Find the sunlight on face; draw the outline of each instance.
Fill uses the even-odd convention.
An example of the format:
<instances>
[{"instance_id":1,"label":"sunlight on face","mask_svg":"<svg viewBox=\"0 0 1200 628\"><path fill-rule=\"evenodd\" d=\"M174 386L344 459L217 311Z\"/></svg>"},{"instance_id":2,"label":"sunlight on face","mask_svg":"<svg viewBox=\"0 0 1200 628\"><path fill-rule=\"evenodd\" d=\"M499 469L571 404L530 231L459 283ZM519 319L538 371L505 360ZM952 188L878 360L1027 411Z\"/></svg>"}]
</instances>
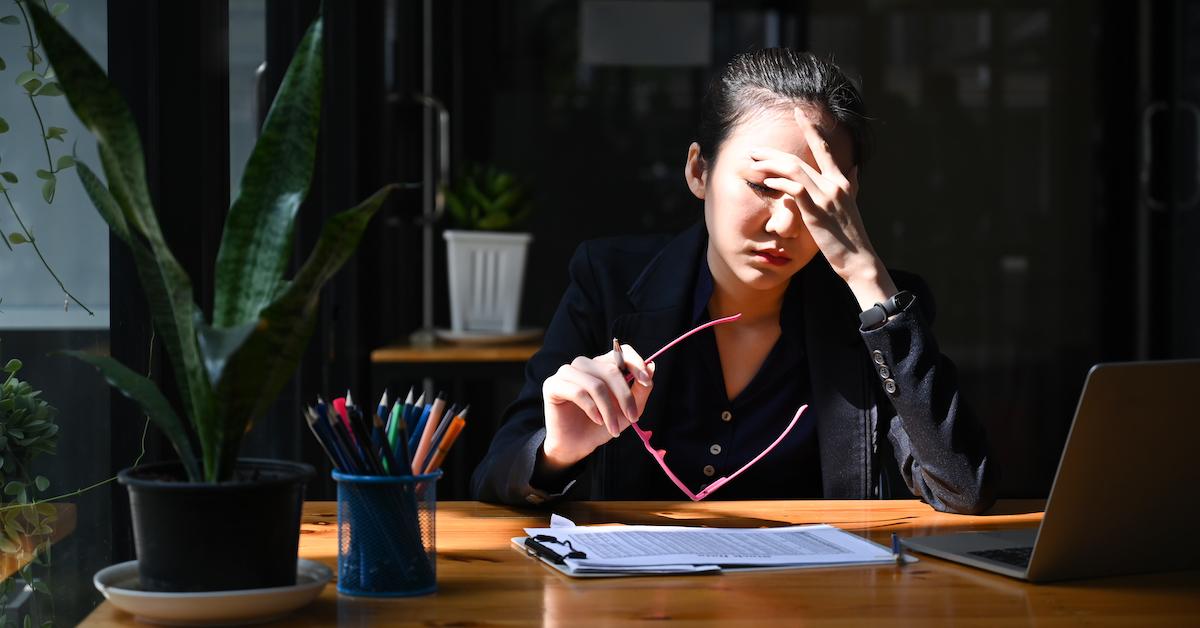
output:
<instances>
[{"instance_id":1,"label":"sunlight on face","mask_svg":"<svg viewBox=\"0 0 1200 628\"><path fill-rule=\"evenodd\" d=\"M714 164L706 174L704 185L705 219L709 235L708 259L715 279L735 279L753 290L781 290L793 275L807 264L820 251L805 226L794 198L762 185L765 174L752 168L751 150L765 146L798 156L815 169L820 170L801 129L788 107L758 112L738 123L720 147ZM852 165L852 147L849 132L836 126L836 121L822 108L801 106L807 118L826 133L835 162L847 173Z\"/></svg>"}]
</instances>

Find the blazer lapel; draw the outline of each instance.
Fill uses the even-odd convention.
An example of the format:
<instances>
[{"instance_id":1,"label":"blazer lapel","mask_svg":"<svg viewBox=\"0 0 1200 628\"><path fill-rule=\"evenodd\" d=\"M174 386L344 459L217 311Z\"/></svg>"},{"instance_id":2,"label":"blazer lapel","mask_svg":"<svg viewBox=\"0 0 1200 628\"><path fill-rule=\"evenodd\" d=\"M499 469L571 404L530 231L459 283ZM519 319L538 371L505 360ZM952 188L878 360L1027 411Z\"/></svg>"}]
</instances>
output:
<instances>
[{"instance_id":1,"label":"blazer lapel","mask_svg":"<svg viewBox=\"0 0 1200 628\"><path fill-rule=\"evenodd\" d=\"M611 331L612 336L631 346L645 359L689 328L696 267L705 249L707 234L702 220L668 242L661 252L649 263L627 292L631 310L614 318ZM627 487L652 485L645 480L646 476L657 478L652 459L640 449L644 447L635 434L629 433L607 444L601 451L602 464L600 493L606 497L613 494L610 489L614 480ZM671 376L676 369L674 352L667 352L655 361L654 391L650 396L639 423L643 429L654 430L663 418ZM620 468L608 463L615 458L622 461Z\"/></svg>"},{"instance_id":2,"label":"blazer lapel","mask_svg":"<svg viewBox=\"0 0 1200 628\"><path fill-rule=\"evenodd\" d=\"M700 221L670 241L649 264L627 292L632 311L616 318L613 323L613 335L635 348L644 359L690 328L691 305L697 266L701 262L707 240L704 223ZM671 351L656 360L655 389L664 391L674 369L675 357ZM659 410L664 402L664 395L652 393L642 416L648 419L647 428L652 427L660 414Z\"/></svg>"}]
</instances>

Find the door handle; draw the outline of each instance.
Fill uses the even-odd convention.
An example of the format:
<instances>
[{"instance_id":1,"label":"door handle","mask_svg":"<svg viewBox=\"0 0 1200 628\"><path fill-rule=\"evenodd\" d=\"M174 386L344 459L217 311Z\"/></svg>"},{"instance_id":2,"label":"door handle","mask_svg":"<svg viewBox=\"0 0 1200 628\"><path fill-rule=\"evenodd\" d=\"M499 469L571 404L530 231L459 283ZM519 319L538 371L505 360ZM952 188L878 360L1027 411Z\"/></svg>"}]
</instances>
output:
<instances>
[{"instance_id":1,"label":"door handle","mask_svg":"<svg viewBox=\"0 0 1200 628\"><path fill-rule=\"evenodd\" d=\"M1163 200L1155 197L1151 185L1151 176L1154 168L1152 131L1151 126L1157 115L1170 112L1172 107L1162 101L1157 101L1148 105L1143 111L1141 119L1142 150L1140 168L1140 182L1142 193L1148 207L1157 211L1167 211L1171 201L1177 202L1179 211L1193 209L1200 201L1200 167L1196 168L1192 174L1192 189L1186 198ZM1190 102L1180 101L1173 104L1181 110L1191 115L1194 125L1192 146L1196 154L1196 163L1200 166L1200 108Z\"/></svg>"}]
</instances>

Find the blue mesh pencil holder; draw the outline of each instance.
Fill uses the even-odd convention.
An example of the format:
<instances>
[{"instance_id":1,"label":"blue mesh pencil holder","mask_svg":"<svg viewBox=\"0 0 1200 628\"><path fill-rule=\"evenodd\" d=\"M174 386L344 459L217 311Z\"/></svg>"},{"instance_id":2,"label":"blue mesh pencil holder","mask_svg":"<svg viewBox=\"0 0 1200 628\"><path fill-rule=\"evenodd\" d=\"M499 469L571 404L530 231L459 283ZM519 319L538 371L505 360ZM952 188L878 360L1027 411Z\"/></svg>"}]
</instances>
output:
<instances>
[{"instance_id":1,"label":"blue mesh pencil holder","mask_svg":"<svg viewBox=\"0 0 1200 628\"><path fill-rule=\"evenodd\" d=\"M340 593L357 596L398 597L429 594L436 590L436 550L435 546L436 482L443 475L441 470L414 476L370 476L345 474L335 470L331 473L338 486L338 552L337 589Z\"/></svg>"}]
</instances>

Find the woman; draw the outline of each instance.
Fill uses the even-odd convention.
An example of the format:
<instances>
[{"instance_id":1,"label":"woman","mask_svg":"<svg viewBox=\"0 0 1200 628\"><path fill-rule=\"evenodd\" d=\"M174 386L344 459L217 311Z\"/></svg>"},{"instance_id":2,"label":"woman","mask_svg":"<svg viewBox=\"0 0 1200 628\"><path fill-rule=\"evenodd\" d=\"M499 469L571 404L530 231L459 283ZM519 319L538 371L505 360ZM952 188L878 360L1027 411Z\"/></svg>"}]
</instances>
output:
<instances>
[{"instance_id":1,"label":"woman","mask_svg":"<svg viewBox=\"0 0 1200 628\"><path fill-rule=\"evenodd\" d=\"M866 152L867 124L859 92L831 62L779 47L739 55L722 71L705 98L698 141L689 146L684 175L690 190L704 205L704 222L673 238L645 236L585 242L569 265L571 283L546 333L544 347L528 362L526 384L472 480L477 500L538 504L568 493L574 499L678 499L740 469L780 439L772 450L713 495L721 499L919 497L941 511L978 513L992 504L992 480L983 428L959 398L954 365L940 353L929 326L933 316L933 298L918 277L887 270L871 245L857 208L858 172ZM648 365L642 359L701 322L741 313L739 320L698 332ZM651 447L669 452L663 460L680 482L674 484L629 425L652 432ZM792 430L785 430L799 407L808 404Z\"/></svg>"}]
</instances>

